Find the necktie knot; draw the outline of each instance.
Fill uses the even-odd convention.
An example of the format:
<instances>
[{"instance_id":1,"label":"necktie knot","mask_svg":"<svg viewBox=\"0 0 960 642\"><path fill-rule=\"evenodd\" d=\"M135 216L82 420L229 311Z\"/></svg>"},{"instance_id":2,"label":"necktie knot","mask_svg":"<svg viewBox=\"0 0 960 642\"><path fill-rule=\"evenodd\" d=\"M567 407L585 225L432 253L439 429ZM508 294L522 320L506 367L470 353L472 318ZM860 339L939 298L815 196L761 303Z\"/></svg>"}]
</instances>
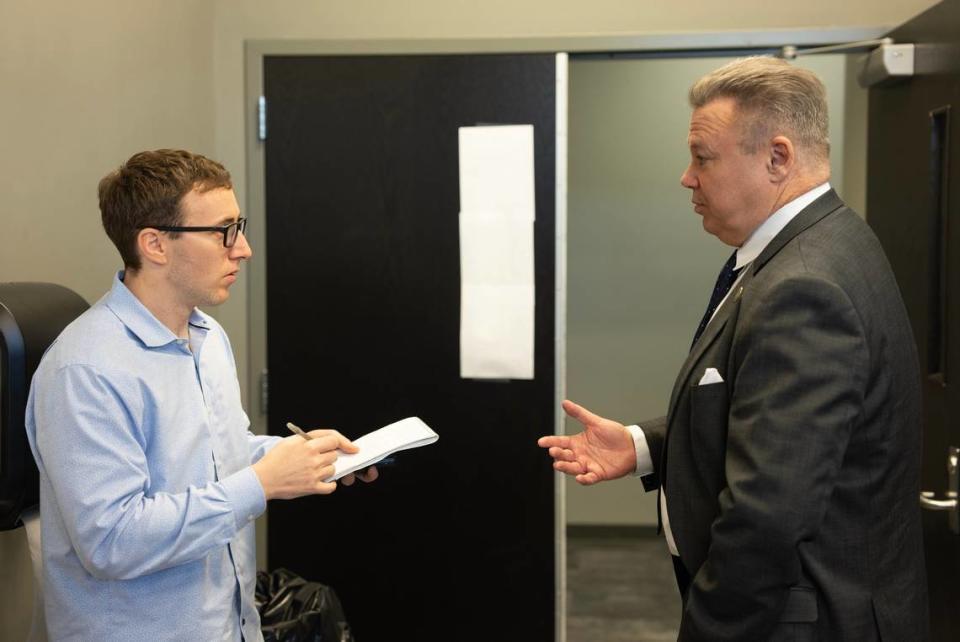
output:
<instances>
[{"instance_id":1,"label":"necktie knot","mask_svg":"<svg viewBox=\"0 0 960 642\"><path fill-rule=\"evenodd\" d=\"M727 294L734 283L740 270L735 269L737 252L735 251L726 262L719 274L707 308L702 319L698 327L691 345L691 351L712 318L714 313Z\"/></svg>"}]
</instances>

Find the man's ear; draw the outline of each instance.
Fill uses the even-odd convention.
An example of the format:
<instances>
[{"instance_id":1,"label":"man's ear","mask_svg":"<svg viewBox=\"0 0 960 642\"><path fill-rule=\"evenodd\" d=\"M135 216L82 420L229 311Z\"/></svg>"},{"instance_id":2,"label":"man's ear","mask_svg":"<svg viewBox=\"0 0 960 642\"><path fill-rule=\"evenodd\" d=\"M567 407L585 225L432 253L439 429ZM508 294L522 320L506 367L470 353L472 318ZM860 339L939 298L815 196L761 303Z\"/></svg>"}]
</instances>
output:
<instances>
[{"instance_id":1,"label":"man's ear","mask_svg":"<svg viewBox=\"0 0 960 642\"><path fill-rule=\"evenodd\" d=\"M768 149L767 169L772 182L777 183L783 182L792 172L797 162L795 146L787 136L778 135L771 140Z\"/></svg>"},{"instance_id":2,"label":"man's ear","mask_svg":"<svg viewBox=\"0 0 960 642\"><path fill-rule=\"evenodd\" d=\"M155 265L165 265L169 262L167 238L162 235L159 231L151 228L146 228L140 230L137 236L137 246L142 262L149 263Z\"/></svg>"}]
</instances>

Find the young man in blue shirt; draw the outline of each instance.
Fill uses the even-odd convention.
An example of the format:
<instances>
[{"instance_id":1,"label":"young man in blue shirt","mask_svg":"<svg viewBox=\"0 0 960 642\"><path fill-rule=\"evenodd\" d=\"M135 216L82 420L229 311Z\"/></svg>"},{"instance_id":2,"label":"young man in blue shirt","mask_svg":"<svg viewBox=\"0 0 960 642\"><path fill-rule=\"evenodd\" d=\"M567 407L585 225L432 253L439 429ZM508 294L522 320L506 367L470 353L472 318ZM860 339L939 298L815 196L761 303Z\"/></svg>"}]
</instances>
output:
<instances>
[{"instance_id":1,"label":"young man in blue shirt","mask_svg":"<svg viewBox=\"0 0 960 642\"><path fill-rule=\"evenodd\" d=\"M63 332L46 354L33 380L26 418L28 437L40 472L45 604L48 631L51 639L116 640L261 640L260 623L254 604L255 562L253 520L264 511L268 499L332 493L337 484L323 481L331 475L338 450L356 452L352 443L334 430L315 430L310 440L253 435L242 407L232 347L221 325L197 307L223 304L243 262L252 255L229 174L219 163L183 150L140 152L99 183L99 198L104 228L120 252L125 268L114 277L111 290ZM364 479L371 482L377 475L372 468Z\"/></svg>"}]
</instances>

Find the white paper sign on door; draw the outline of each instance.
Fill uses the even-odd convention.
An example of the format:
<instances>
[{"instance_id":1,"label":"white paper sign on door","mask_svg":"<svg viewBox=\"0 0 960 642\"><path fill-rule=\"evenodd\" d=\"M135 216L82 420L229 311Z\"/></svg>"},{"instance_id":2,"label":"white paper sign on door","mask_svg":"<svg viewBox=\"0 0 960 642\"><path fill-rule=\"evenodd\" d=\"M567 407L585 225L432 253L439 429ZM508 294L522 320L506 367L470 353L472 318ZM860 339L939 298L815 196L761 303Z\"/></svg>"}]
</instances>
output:
<instances>
[{"instance_id":1,"label":"white paper sign on door","mask_svg":"<svg viewBox=\"0 0 960 642\"><path fill-rule=\"evenodd\" d=\"M534 374L534 223L535 213L534 190L533 125L460 127L460 176L461 330L460 334L461 378L495 378L532 379Z\"/></svg>"}]
</instances>

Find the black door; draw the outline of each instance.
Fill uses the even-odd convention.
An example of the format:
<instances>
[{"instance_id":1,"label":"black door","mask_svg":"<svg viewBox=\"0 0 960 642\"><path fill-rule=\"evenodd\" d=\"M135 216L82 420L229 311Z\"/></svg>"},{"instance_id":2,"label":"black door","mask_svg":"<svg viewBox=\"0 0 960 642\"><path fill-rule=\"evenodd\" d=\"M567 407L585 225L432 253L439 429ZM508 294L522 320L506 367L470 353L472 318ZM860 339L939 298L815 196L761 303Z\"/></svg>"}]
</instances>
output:
<instances>
[{"instance_id":1,"label":"black door","mask_svg":"<svg viewBox=\"0 0 960 642\"><path fill-rule=\"evenodd\" d=\"M360 642L545 641L554 640L555 568L554 474L536 445L536 437L554 432L558 404L555 398L555 55L401 56L277 56L264 58L264 83L267 106L266 172L268 365L270 376L269 433L285 436L287 420L308 427L334 427L352 438L407 416L418 415L441 436L435 445L399 454L375 484L340 488L332 495L270 504L268 563L335 587ZM478 124L534 124L535 152L535 380L523 381L465 381L459 377L460 261L458 246L458 127Z\"/></svg>"},{"instance_id":2,"label":"black door","mask_svg":"<svg viewBox=\"0 0 960 642\"><path fill-rule=\"evenodd\" d=\"M931 607L933 641L960 641L960 620L956 617L960 601L960 534L956 534L956 511L932 509L950 502L948 462L951 447L960 447L960 119L960 72L942 70L938 73L921 73L895 86L871 88L869 106L868 219L883 244L897 276L916 335L924 378L925 427L922 490L933 493L924 512L924 532ZM925 44L918 53L918 71L927 72L930 56L939 57L937 51L960 43L960 0L946 0L892 33L897 42Z\"/></svg>"}]
</instances>

